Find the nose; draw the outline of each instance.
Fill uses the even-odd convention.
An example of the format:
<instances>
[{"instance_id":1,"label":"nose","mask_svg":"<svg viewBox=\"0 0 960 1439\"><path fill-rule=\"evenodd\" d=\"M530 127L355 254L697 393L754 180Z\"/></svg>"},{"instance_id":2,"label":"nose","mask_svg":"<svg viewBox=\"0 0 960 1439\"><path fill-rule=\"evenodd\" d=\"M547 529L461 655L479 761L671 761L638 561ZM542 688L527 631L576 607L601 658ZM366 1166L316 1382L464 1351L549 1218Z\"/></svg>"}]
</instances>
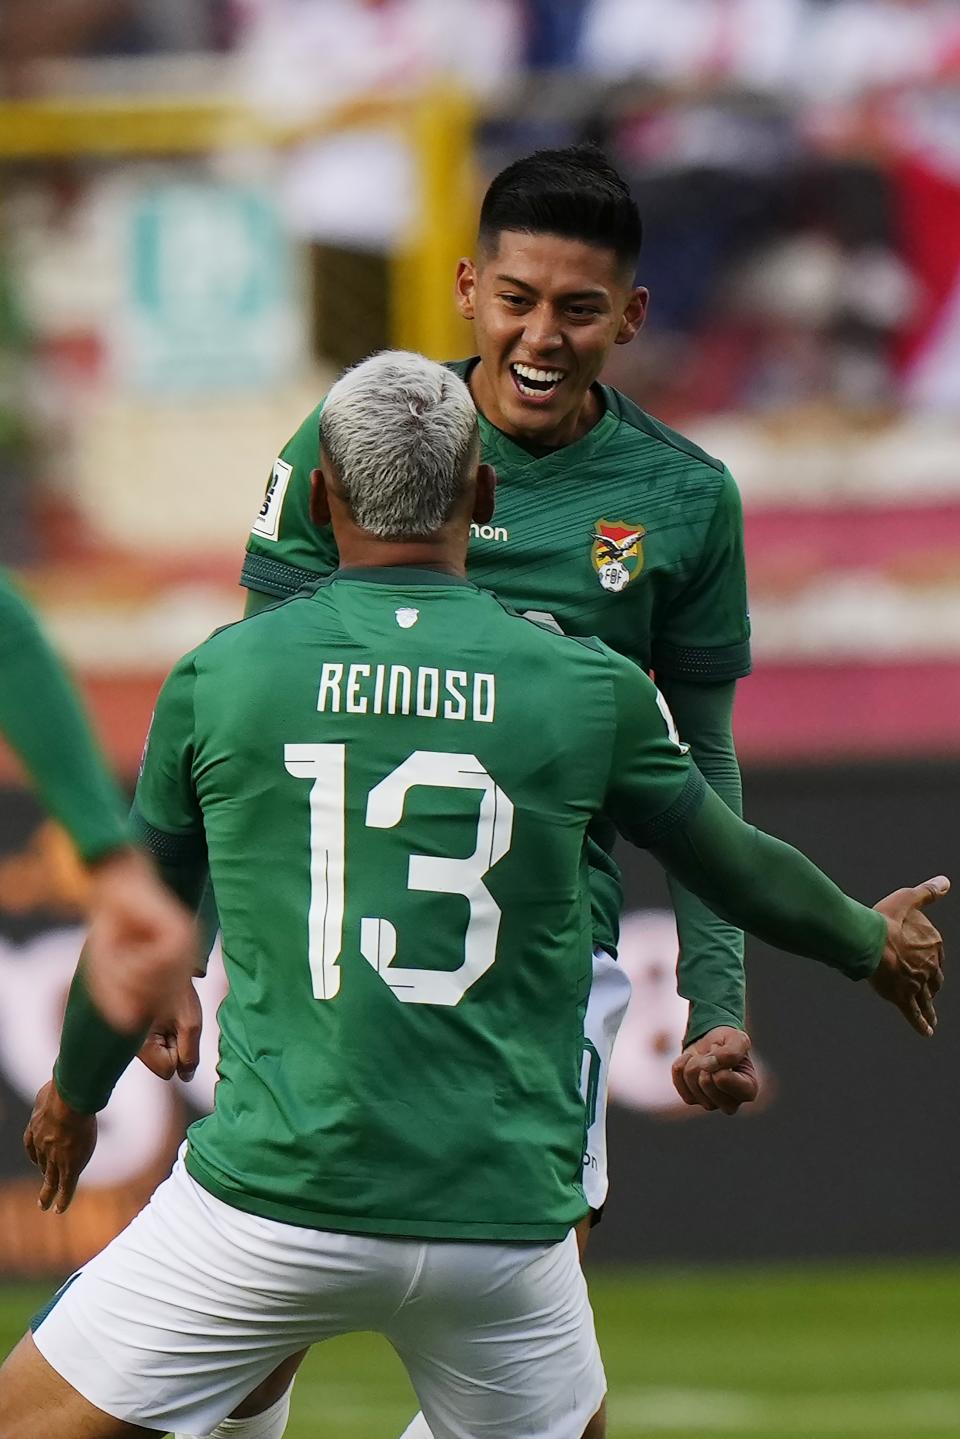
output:
<instances>
[{"instance_id":1,"label":"nose","mask_svg":"<svg viewBox=\"0 0 960 1439\"><path fill-rule=\"evenodd\" d=\"M531 352L543 354L555 350L561 346L562 340L557 317L551 306L541 305L530 311L526 318L524 333L524 341Z\"/></svg>"}]
</instances>

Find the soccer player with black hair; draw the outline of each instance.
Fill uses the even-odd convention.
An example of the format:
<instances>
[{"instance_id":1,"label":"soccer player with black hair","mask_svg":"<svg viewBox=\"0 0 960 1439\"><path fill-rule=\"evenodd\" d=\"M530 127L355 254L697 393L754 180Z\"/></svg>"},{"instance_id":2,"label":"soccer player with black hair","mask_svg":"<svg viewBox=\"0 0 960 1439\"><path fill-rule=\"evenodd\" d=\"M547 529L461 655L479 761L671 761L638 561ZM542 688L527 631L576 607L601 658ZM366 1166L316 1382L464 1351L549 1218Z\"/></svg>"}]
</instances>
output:
<instances>
[{"instance_id":1,"label":"soccer player with black hair","mask_svg":"<svg viewBox=\"0 0 960 1439\"><path fill-rule=\"evenodd\" d=\"M726 467L599 379L613 346L631 342L643 325L649 293L635 281L642 239L641 219L627 184L599 148L583 146L537 152L512 163L492 180L482 204L475 257L461 261L456 278L456 306L473 325L477 354L448 366L468 384L479 414L482 455L498 472L497 524L472 525L468 574L515 608L572 635L596 635L655 678L705 779L736 815L742 812L740 775L731 728L736 681L750 672L749 630L741 506L736 484ZM673 1069L684 1102L729 1112L756 1096L758 1085L744 1023L743 936L671 878L680 944L678 987L691 1006L684 1048ZM332 530L310 524L310 474L319 462L324 403L305 418L276 461L249 540L242 575L249 614L336 570L339 555ZM583 1181L592 1212L579 1227L581 1249L606 1199L608 1181L605 1131L608 1059L629 999L630 983L616 956L622 890L609 821L599 817L591 828L589 881L593 915L594 971L584 1025L584 1090L594 1098L585 1144ZM198 1002L190 992L182 1025L163 1024L144 1057L155 1071L168 1077L178 1056L186 1072L196 1061ZM419 1415L403 1439L430 1439Z\"/></svg>"},{"instance_id":2,"label":"soccer player with black hair","mask_svg":"<svg viewBox=\"0 0 960 1439\"><path fill-rule=\"evenodd\" d=\"M497 523L471 530L470 575L512 605L570 634L599 636L656 678L707 781L736 813L741 811L740 777L731 729L736 680L750 672L749 627L739 494L726 467L598 379L611 348L634 340L646 315L647 291L634 282L642 235L639 213L623 179L600 151L590 146L539 152L510 165L492 181L482 205L475 259L460 262L456 283L457 306L473 325L478 355L449 366L466 381L479 411L482 455L498 472ZM681 1093L688 1102L731 1109L757 1092L745 1033L742 936L674 884L680 942L679 991L691 1002L686 1055L677 1071ZM317 463L323 404L310 414L279 456L249 541L241 580L248 589L248 614L337 567L336 544L329 529L318 533L308 520L309 474ZM595 825L590 877L597 961L586 1032L601 1067L598 1111L588 1139L584 1178L594 1211L601 1210L607 1186L604 1122L606 1061L630 988L615 958L621 890L607 825ZM703 1057L718 1052L724 1061L721 1081L702 1072Z\"/></svg>"},{"instance_id":3,"label":"soccer player with black hair","mask_svg":"<svg viewBox=\"0 0 960 1439\"><path fill-rule=\"evenodd\" d=\"M333 527L341 566L288 599L218 632L177 663L162 689L134 802L134 827L183 896L194 901L211 875L227 967L214 1112L191 1126L181 1159L139 1216L56 1295L0 1371L3 1439L129 1439L154 1433L276 1435L285 1426L290 1386L256 1419L226 1420L242 1400L312 1343L356 1330L382 1333L403 1361L434 1439L573 1439L603 1432L605 1380L574 1233L590 1207L581 1178L586 1105L579 1083L593 941L585 843L589 824L600 814L709 904L766 940L869 982L925 1033L933 1027L943 959L940 937L921 909L949 887L941 877L866 907L846 896L801 853L743 823L705 783L651 679L599 639L569 637L514 611L466 578L468 532L492 520L495 474L480 458L477 412L465 384L445 367L404 352L381 354L347 373L330 391L308 505L313 524ZM113 1032L90 1006L81 972L71 989L54 1076L38 1097L26 1136L46 1181L75 1182L77 1156L91 1153L100 1111L140 1040Z\"/></svg>"}]
</instances>

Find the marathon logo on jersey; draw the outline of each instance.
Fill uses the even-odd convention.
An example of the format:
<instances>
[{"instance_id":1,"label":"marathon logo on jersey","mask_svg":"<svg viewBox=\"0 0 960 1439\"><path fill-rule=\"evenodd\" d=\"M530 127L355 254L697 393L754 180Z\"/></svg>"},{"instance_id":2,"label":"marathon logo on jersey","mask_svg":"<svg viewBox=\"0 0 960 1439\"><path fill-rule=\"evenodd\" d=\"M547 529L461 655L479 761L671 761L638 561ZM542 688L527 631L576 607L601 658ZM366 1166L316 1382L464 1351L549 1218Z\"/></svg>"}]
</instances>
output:
<instances>
[{"instance_id":1,"label":"marathon logo on jersey","mask_svg":"<svg viewBox=\"0 0 960 1439\"><path fill-rule=\"evenodd\" d=\"M619 593L642 571L644 560L642 542L646 532L644 526L625 522L615 522L599 519L594 526L591 560L602 588L611 593Z\"/></svg>"},{"instance_id":2,"label":"marathon logo on jersey","mask_svg":"<svg viewBox=\"0 0 960 1439\"><path fill-rule=\"evenodd\" d=\"M266 539L276 541L279 536L279 525L285 494L292 472L292 465L278 458L275 462L270 482L258 515L252 527L252 533Z\"/></svg>"},{"instance_id":3,"label":"marathon logo on jersey","mask_svg":"<svg viewBox=\"0 0 960 1439\"><path fill-rule=\"evenodd\" d=\"M507 542L509 538L509 530L502 526L495 526L487 524L481 525L475 522L470 523L470 539L493 540L497 542Z\"/></svg>"}]
</instances>

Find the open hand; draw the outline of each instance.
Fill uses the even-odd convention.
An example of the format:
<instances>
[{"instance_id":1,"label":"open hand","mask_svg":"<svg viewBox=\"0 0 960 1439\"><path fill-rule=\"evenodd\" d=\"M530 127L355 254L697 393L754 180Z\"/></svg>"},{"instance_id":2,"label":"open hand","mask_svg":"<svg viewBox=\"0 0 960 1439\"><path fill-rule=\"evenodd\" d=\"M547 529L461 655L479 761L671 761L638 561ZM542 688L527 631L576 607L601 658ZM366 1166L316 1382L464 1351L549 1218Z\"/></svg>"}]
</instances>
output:
<instances>
[{"instance_id":1,"label":"open hand","mask_svg":"<svg viewBox=\"0 0 960 1439\"><path fill-rule=\"evenodd\" d=\"M76 1113L61 1097L52 1079L38 1093L24 1136L24 1146L28 1156L40 1169L43 1177L38 1203L41 1209L48 1210L52 1203L56 1213L63 1213L72 1201L80 1175L92 1156L97 1142L97 1116Z\"/></svg>"},{"instance_id":2,"label":"open hand","mask_svg":"<svg viewBox=\"0 0 960 1439\"><path fill-rule=\"evenodd\" d=\"M948 893L951 882L942 874L912 888L903 888L889 895L874 906L887 920L888 938L880 963L869 981L877 993L897 1007L915 1030L926 1037L933 1035L937 1022L934 1000L943 982L943 944L940 934L923 912L925 907Z\"/></svg>"},{"instance_id":3,"label":"open hand","mask_svg":"<svg viewBox=\"0 0 960 1439\"><path fill-rule=\"evenodd\" d=\"M751 1041L745 1032L731 1026L719 1026L709 1031L684 1049L672 1066L673 1084L684 1103L698 1106L709 1111L719 1110L727 1114L736 1113L741 1104L755 1101L759 1092L759 1077L750 1053Z\"/></svg>"}]
</instances>

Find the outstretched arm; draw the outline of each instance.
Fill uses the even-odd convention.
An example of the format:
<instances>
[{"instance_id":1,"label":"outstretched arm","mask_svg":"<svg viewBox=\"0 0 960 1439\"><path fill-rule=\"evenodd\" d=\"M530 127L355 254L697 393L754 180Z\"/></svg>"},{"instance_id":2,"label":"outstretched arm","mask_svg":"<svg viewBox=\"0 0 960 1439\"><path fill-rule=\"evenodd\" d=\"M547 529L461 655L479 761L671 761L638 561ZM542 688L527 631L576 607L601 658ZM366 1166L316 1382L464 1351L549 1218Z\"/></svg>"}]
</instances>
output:
<instances>
[{"instance_id":1,"label":"outstretched arm","mask_svg":"<svg viewBox=\"0 0 960 1439\"><path fill-rule=\"evenodd\" d=\"M942 979L942 949L939 936L919 909L949 886L941 879L892 895L873 911L848 896L799 851L741 821L707 786L678 738L663 700L647 677L635 668L611 656L617 713L616 731L604 810L626 838L651 850L670 873L724 919L785 950L822 961L856 980L877 975L873 987L895 1003L921 1033L932 1033L932 1000Z\"/></svg>"}]
</instances>

